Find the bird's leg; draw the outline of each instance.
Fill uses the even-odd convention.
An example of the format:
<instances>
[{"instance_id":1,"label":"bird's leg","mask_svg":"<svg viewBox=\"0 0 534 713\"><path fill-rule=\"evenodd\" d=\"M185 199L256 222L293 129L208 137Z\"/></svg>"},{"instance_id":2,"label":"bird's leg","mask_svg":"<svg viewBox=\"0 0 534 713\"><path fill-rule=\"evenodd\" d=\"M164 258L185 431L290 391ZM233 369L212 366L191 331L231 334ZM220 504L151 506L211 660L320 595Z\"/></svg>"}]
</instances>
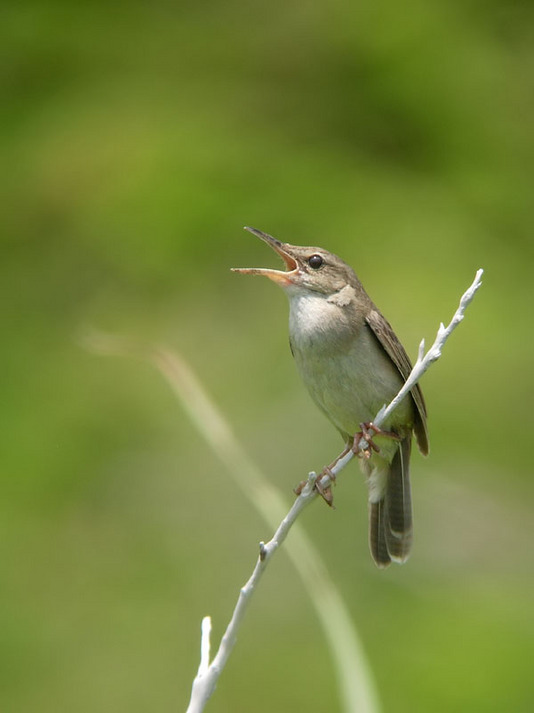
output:
<instances>
[{"instance_id":1,"label":"bird's leg","mask_svg":"<svg viewBox=\"0 0 534 713\"><path fill-rule=\"evenodd\" d=\"M342 458L351 450L351 445L346 443L344 450L335 458L333 462L323 468L315 483L315 488L321 496L330 507L333 507L333 497L331 489L331 484L336 482L336 476L333 469ZM294 489L295 495L300 495L304 487L309 482L305 480L299 483ZM322 487L320 482L324 476L329 476L331 483L326 487Z\"/></svg>"},{"instance_id":2,"label":"bird's leg","mask_svg":"<svg viewBox=\"0 0 534 713\"><path fill-rule=\"evenodd\" d=\"M331 483L335 481L335 474L331 471L329 465L324 468L316 479L314 486L315 489L330 507L333 507L333 496L331 490ZM300 495L303 489L308 482L307 479L299 483L294 489L294 493L298 496ZM326 475L330 477L331 482L325 487L322 486L320 482L322 478Z\"/></svg>"},{"instance_id":3,"label":"bird's leg","mask_svg":"<svg viewBox=\"0 0 534 713\"><path fill-rule=\"evenodd\" d=\"M315 488L319 494L327 504L331 507L333 507L333 496L331 488L332 483L335 483L335 474L331 471L329 466L325 466L319 477L317 479L315 484ZM324 476L328 476L330 480L329 484L325 488L321 484L321 480Z\"/></svg>"},{"instance_id":4,"label":"bird's leg","mask_svg":"<svg viewBox=\"0 0 534 713\"><path fill-rule=\"evenodd\" d=\"M323 473L330 476L333 481L335 481L336 477L332 470L343 457L349 453L352 447L350 439L345 445L345 447L341 453L334 459L334 461L324 468Z\"/></svg>"},{"instance_id":5,"label":"bird's leg","mask_svg":"<svg viewBox=\"0 0 534 713\"><path fill-rule=\"evenodd\" d=\"M316 482L315 487L321 496L330 507L333 507L333 497L331 489L331 484L335 484L336 480L336 476L334 470L333 470L339 461L348 453L349 453L352 447L350 443L347 443L342 451L329 465L325 466ZM331 479L329 484L325 489L321 486L320 481L325 476L327 476Z\"/></svg>"},{"instance_id":6,"label":"bird's leg","mask_svg":"<svg viewBox=\"0 0 534 713\"><path fill-rule=\"evenodd\" d=\"M373 436L378 435L384 437L388 437L398 441L402 440L395 432L382 430L371 422L360 423L361 431L355 434L352 449L356 456L368 459L371 457L373 451L379 454L380 448L373 442ZM363 439L367 444L366 448L360 449L360 444Z\"/></svg>"}]
</instances>

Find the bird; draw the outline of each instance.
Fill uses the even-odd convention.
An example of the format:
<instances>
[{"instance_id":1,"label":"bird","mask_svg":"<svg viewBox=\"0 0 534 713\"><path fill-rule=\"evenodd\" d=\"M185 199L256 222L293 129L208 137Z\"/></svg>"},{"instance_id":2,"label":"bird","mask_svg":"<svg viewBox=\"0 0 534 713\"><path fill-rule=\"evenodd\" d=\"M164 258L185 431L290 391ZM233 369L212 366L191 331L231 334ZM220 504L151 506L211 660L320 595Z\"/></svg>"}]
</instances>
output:
<instances>
[{"instance_id":1,"label":"bird","mask_svg":"<svg viewBox=\"0 0 534 713\"><path fill-rule=\"evenodd\" d=\"M387 568L391 562L402 563L408 559L413 541L412 501L409 470L412 439L414 434L420 452L427 456L429 449L426 406L419 384L415 385L379 430L371 422L383 405L389 403L404 384L412 368L408 355L389 323L370 298L353 269L338 256L320 247L298 246L283 242L257 229L246 226L246 230L268 244L285 262L285 270L265 268L232 268L237 273L266 276L282 288L289 299L289 334L290 346L298 371L314 402L340 433L345 443L345 454L352 448L359 457L360 465L368 485L369 545L372 557L379 568ZM362 451L357 447L363 437L369 446Z\"/></svg>"}]
</instances>

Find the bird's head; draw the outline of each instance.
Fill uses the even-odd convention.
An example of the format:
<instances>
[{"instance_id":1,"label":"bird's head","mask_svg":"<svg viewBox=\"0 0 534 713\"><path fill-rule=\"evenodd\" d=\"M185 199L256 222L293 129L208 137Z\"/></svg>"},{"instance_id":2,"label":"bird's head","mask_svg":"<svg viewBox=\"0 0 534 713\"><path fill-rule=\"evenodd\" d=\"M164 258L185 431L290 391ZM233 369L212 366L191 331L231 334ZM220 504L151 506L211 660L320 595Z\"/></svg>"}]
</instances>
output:
<instances>
[{"instance_id":1,"label":"bird's head","mask_svg":"<svg viewBox=\"0 0 534 713\"><path fill-rule=\"evenodd\" d=\"M356 278L352 268L337 256L319 247L309 247L297 246L282 242L266 233L250 227L245 227L245 229L265 242L276 252L281 256L286 266L286 270L278 270L267 268L233 268L233 271L245 274L266 276L284 289L289 294L297 292L310 291L329 295L338 292L349 284L354 284Z\"/></svg>"}]
</instances>

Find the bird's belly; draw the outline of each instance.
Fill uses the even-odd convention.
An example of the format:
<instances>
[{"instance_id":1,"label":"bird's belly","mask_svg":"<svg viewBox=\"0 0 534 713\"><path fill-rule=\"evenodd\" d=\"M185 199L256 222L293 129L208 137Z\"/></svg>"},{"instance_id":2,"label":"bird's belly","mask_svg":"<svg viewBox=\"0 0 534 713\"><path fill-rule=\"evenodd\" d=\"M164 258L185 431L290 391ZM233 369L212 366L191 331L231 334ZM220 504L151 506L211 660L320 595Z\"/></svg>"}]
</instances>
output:
<instances>
[{"instance_id":1,"label":"bird's belly","mask_svg":"<svg viewBox=\"0 0 534 713\"><path fill-rule=\"evenodd\" d=\"M345 437L353 436L360 428L360 423L371 421L381 407L394 397L403 384L400 374L367 327L363 327L351 344L344 348L330 351L308 345L305 350L295 349L295 359L302 377L313 399ZM411 399L409 397L402 402L389 421L382 427L388 430L399 424L407 427L413 420Z\"/></svg>"}]
</instances>

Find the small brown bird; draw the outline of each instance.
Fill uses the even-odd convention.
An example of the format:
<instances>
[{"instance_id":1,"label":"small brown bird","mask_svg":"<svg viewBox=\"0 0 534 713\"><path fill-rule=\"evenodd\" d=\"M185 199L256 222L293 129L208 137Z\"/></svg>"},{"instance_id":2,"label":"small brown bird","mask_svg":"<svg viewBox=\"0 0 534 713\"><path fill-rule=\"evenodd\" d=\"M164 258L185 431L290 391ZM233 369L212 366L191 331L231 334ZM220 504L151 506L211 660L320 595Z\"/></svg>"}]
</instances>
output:
<instances>
[{"instance_id":1,"label":"small brown bird","mask_svg":"<svg viewBox=\"0 0 534 713\"><path fill-rule=\"evenodd\" d=\"M352 268L334 254L317 247L301 247L284 243L261 231L248 227L248 231L265 241L283 258L287 269L235 268L236 272L267 276L283 288L289 299L290 310L289 321L290 345L300 374L314 401L341 434L348 448L355 448L362 435L369 441L373 427L371 422L381 407L395 396L412 370L410 360L391 327L367 294ZM429 448L425 404L420 387L416 385L393 413L383 430L377 429L369 448L360 462L369 485L369 542L372 555L378 567L386 567L392 562L404 562L409 557L413 531L409 463L413 431L421 452L426 455Z\"/></svg>"}]
</instances>

